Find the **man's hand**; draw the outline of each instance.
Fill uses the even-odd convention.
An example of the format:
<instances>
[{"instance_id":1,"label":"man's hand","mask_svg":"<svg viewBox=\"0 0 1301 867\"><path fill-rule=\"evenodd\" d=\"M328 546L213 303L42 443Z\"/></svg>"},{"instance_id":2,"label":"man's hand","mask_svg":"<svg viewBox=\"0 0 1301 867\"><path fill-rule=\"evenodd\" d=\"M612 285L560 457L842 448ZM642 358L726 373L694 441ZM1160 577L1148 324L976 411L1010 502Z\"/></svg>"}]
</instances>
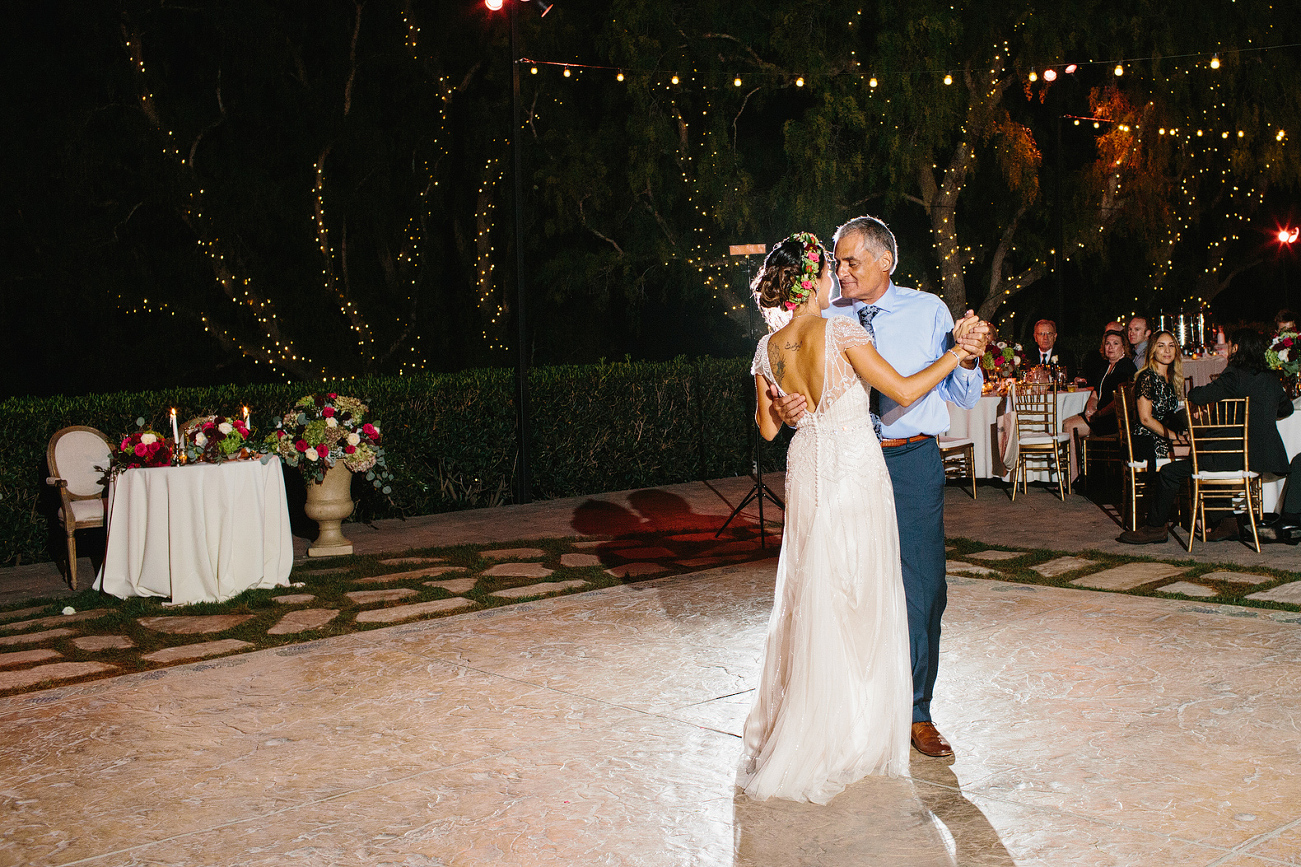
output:
<instances>
[{"instance_id":1,"label":"man's hand","mask_svg":"<svg viewBox=\"0 0 1301 867\"><path fill-rule=\"evenodd\" d=\"M767 387L767 394L783 424L794 427L806 411L807 407L807 401L804 395L797 392L783 396L780 395L775 385L769 383Z\"/></svg>"},{"instance_id":2,"label":"man's hand","mask_svg":"<svg viewBox=\"0 0 1301 867\"><path fill-rule=\"evenodd\" d=\"M962 365L968 369L974 369L983 355L993 335L992 326L987 322L977 319L969 327L962 329L955 328L956 344L958 348L967 354L968 358L963 361ZM963 318L964 324L970 317L975 317L970 309Z\"/></svg>"}]
</instances>

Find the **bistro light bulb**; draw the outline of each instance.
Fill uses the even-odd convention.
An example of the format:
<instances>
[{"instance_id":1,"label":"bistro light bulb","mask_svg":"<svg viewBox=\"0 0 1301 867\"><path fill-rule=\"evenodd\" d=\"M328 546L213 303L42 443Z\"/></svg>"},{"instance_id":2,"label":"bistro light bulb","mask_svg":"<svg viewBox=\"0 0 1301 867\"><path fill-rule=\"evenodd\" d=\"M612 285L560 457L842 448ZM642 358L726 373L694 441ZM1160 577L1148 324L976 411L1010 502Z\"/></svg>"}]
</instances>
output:
<instances>
[{"instance_id":1,"label":"bistro light bulb","mask_svg":"<svg viewBox=\"0 0 1301 867\"><path fill-rule=\"evenodd\" d=\"M672 76L671 80L672 84L676 85L679 84L679 78L676 74Z\"/></svg>"},{"instance_id":2,"label":"bistro light bulb","mask_svg":"<svg viewBox=\"0 0 1301 867\"><path fill-rule=\"evenodd\" d=\"M625 78L624 74L621 70L617 75L617 81L621 82L625 80Z\"/></svg>"},{"instance_id":3,"label":"bistro light bulb","mask_svg":"<svg viewBox=\"0 0 1301 867\"><path fill-rule=\"evenodd\" d=\"M503 5L503 0L485 0L485 4L489 10L498 11L502 9Z\"/></svg>"},{"instance_id":4,"label":"bistro light bulb","mask_svg":"<svg viewBox=\"0 0 1301 867\"><path fill-rule=\"evenodd\" d=\"M535 65L530 69L530 73L534 75L538 74L538 69Z\"/></svg>"},{"instance_id":5,"label":"bistro light bulb","mask_svg":"<svg viewBox=\"0 0 1301 867\"><path fill-rule=\"evenodd\" d=\"M943 81L945 85L950 85L954 82L951 74L946 73L945 77L944 77Z\"/></svg>"},{"instance_id":6,"label":"bistro light bulb","mask_svg":"<svg viewBox=\"0 0 1301 867\"><path fill-rule=\"evenodd\" d=\"M804 87L804 81L803 77L798 77L795 83L797 87Z\"/></svg>"},{"instance_id":7,"label":"bistro light bulb","mask_svg":"<svg viewBox=\"0 0 1301 867\"><path fill-rule=\"evenodd\" d=\"M1124 72L1123 65L1118 63L1113 71L1115 76L1119 77L1123 76Z\"/></svg>"},{"instance_id":8,"label":"bistro light bulb","mask_svg":"<svg viewBox=\"0 0 1301 867\"><path fill-rule=\"evenodd\" d=\"M734 79L734 86L738 87L742 87L742 81L739 76Z\"/></svg>"},{"instance_id":9,"label":"bistro light bulb","mask_svg":"<svg viewBox=\"0 0 1301 867\"><path fill-rule=\"evenodd\" d=\"M571 77L571 71L567 66L563 71L563 75L567 78Z\"/></svg>"},{"instance_id":10,"label":"bistro light bulb","mask_svg":"<svg viewBox=\"0 0 1301 867\"><path fill-rule=\"evenodd\" d=\"M869 85L871 88L875 88L878 86L878 82L876 78L872 77L869 81Z\"/></svg>"},{"instance_id":11,"label":"bistro light bulb","mask_svg":"<svg viewBox=\"0 0 1301 867\"><path fill-rule=\"evenodd\" d=\"M1070 64L1066 66L1064 71L1068 74L1074 74L1077 69L1077 64Z\"/></svg>"},{"instance_id":12,"label":"bistro light bulb","mask_svg":"<svg viewBox=\"0 0 1301 867\"><path fill-rule=\"evenodd\" d=\"M1031 70L1029 73L1028 78L1031 83L1038 81L1038 76L1035 71Z\"/></svg>"},{"instance_id":13,"label":"bistro light bulb","mask_svg":"<svg viewBox=\"0 0 1301 867\"><path fill-rule=\"evenodd\" d=\"M1213 69L1218 69L1220 66L1220 61L1217 54L1213 54L1213 56L1210 62L1210 67Z\"/></svg>"},{"instance_id":14,"label":"bistro light bulb","mask_svg":"<svg viewBox=\"0 0 1301 867\"><path fill-rule=\"evenodd\" d=\"M1054 82L1057 76L1057 73L1055 69L1050 68L1046 69L1043 75L1044 80L1048 82Z\"/></svg>"}]
</instances>

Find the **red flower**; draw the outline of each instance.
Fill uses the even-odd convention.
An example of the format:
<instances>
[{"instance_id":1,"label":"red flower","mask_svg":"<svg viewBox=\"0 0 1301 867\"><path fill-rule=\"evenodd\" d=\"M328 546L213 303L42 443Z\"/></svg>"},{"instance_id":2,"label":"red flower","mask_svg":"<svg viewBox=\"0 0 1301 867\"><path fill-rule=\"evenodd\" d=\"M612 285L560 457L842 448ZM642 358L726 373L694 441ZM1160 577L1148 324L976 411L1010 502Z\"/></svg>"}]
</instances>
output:
<instances>
[{"instance_id":1,"label":"red flower","mask_svg":"<svg viewBox=\"0 0 1301 867\"><path fill-rule=\"evenodd\" d=\"M123 439L119 448L123 451L127 451L131 446L130 437L128 436Z\"/></svg>"},{"instance_id":2,"label":"red flower","mask_svg":"<svg viewBox=\"0 0 1301 867\"><path fill-rule=\"evenodd\" d=\"M344 452L349 455L354 454L357 450L355 446L349 444L344 446Z\"/></svg>"},{"instance_id":3,"label":"red flower","mask_svg":"<svg viewBox=\"0 0 1301 867\"><path fill-rule=\"evenodd\" d=\"M1283 341L1283 345L1286 347L1291 347L1293 344L1293 338L1285 338Z\"/></svg>"},{"instance_id":4,"label":"red flower","mask_svg":"<svg viewBox=\"0 0 1301 867\"><path fill-rule=\"evenodd\" d=\"M298 440L295 444L295 448L298 452L303 453L307 451L308 445L302 440Z\"/></svg>"},{"instance_id":5,"label":"red flower","mask_svg":"<svg viewBox=\"0 0 1301 867\"><path fill-rule=\"evenodd\" d=\"M137 443L134 447L133 451L136 456L143 457L148 454L148 448L143 444Z\"/></svg>"},{"instance_id":6,"label":"red flower","mask_svg":"<svg viewBox=\"0 0 1301 867\"><path fill-rule=\"evenodd\" d=\"M328 393L327 392L326 397L332 400L337 398L337 393Z\"/></svg>"},{"instance_id":7,"label":"red flower","mask_svg":"<svg viewBox=\"0 0 1301 867\"><path fill-rule=\"evenodd\" d=\"M328 454L329 450L329 446L326 444L320 444L315 447L315 451L320 458L325 458Z\"/></svg>"},{"instance_id":8,"label":"red flower","mask_svg":"<svg viewBox=\"0 0 1301 867\"><path fill-rule=\"evenodd\" d=\"M372 439L377 440L379 436L378 430L370 423L365 423L362 428L362 433Z\"/></svg>"},{"instance_id":9,"label":"red flower","mask_svg":"<svg viewBox=\"0 0 1301 867\"><path fill-rule=\"evenodd\" d=\"M322 417L329 418L335 416L335 408L327 406L322 409Z\"/></svg>"}]
</instances>

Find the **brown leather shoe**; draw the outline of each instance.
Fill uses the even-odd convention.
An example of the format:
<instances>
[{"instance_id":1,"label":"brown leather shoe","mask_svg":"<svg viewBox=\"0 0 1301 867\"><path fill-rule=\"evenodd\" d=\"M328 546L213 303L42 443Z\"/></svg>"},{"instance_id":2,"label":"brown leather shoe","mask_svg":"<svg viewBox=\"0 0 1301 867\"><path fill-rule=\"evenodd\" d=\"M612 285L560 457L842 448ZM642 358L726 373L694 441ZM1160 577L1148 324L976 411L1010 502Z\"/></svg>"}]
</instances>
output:
<instances>
[{"instance_id":1,"label":"brown leather shoe","mask_svg":"<svg viewBox=\"0 0 1301 867\"><path fill-rule=\"evenodd\" d=\"M1238 520L1236 515L1229 515L1219 521L1213 529L1207 533L1207 541L1214 541L1239 540L1239 527Z\"/></svg>"},{"instance_id":2,"label":"brown leather shoe","mask_svg":"<svg viewBox=\"0 0 1301 867\"><path fill-rule=\"evenodd\" d=\"M926 756L939 758L952 757L954 754L951 746L947 741L938 731L933 723L929 721L913 722L911 729L911 742L914 749Z\"/></svg>"},{"instance_id":3,"label":"brown leather shoe","mask_svg":"<svg viewBox=\"0 0 1301 867\"><path fill-rule=\"evenodd\" d=\"M1143 525L1136 530L1127 530L1117 537L1117 541L1130 544L1140 544L1163 543L1168 539L1168 530L1166 526L1155 527Z\"/></svg>"}]
</instances>

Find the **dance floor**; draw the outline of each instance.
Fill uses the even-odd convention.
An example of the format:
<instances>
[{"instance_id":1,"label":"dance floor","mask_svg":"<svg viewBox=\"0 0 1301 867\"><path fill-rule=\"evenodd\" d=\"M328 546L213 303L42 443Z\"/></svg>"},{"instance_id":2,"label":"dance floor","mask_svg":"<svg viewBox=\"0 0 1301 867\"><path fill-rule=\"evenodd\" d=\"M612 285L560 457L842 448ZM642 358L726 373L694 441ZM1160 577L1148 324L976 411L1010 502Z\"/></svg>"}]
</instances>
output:
<instances>
[{"instance_id":1,"label":"dance floor","mask_svg":"<svg viewBox=\"0 0 1301 867\"><path fill-rule=\"evenodd\" d=\"M1298 768L1301 626L1255 612L1173 601L958 578L952 584L935 718L958 750L955 762L913 756L910 779L867 779L824 806L747 800L732 788L742 722L757 674L775 563L767 561L363 633L0 700L0 864L65 865L635 865L1232 865L1301 864L1301 773Z\"/></svg>"}]
</instances>

